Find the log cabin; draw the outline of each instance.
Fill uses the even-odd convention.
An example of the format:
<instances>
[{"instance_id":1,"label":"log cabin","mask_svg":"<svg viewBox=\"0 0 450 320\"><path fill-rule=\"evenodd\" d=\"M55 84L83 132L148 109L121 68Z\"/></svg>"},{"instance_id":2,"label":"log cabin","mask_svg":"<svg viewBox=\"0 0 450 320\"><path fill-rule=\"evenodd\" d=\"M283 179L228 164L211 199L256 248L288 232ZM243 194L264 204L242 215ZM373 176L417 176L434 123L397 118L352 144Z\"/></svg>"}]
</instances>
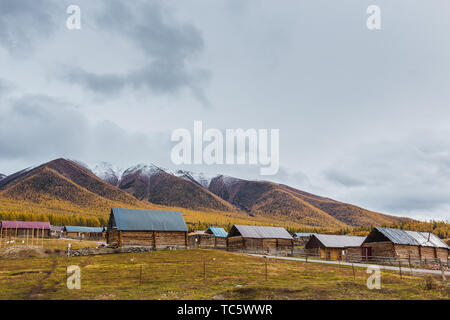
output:
<instances>
[{"instance_id":1,"label":"log cabin","mask_svg":"<svg viewBox=\"0 0 450 320\"><path fill-rule=\"evenodd\" d=\"M437 236L429 232L425 232L376 227L370 233L362 245L361 252L361 256L368 260L378 257L391 257L418 260L438 260L447 263L449 254L449 246Z\"/></svg>"},{"instance_id":2,"label":"log cabin","mask_svg":"<svg viewBox=\"0 0 450 320\"><path fill-rule=\"evenodd\" d=\"M136 246L151 247L156 250L163 249L186 249L188 245L188 230L184 219L181 212L154 210L126 209L124 208L112 208L111 211L107 230L107 243L110 245L116 245L120 247L127 247Z\"/></svg>"},{"instance_id":3,"label":"log cabin","mask_svg":"<svg viewBox=\"0 0 450 320\"><path fill-rule=\"evenodd\" d=\"M193 249L198 248L211 249L215 248L216 249L226 249L226 242L227 232L223 228L219 227L210 227L205 231L196 231L188 234L189 248Z\"/></svg>"},{"instance_id":4,"label":"log cabin","mask_svg":"<svg viewBox=\"0 0 450 320\"><path fill-rule=\"evenodd\" d=\"M50 238L50 222L22 221L1 221L0 232L0 236L2 239L19 237L22 238L32 237L39 238Z\"/></svg>"},{"instance_id":5,"label":"log cabin","mask_svg":"<svg viewBox=\"0 0 450 320\"><path fill-rule=\"evenodd\" d=\"M259 226L237 225L233 225L227 237L227 250L232 251L237 251L257 253L271 253L289 255L287 254L292 254L293 246L293 237L282 227Z\"/></svg>"},{"instance_id":6,"label":"log cabin","mask_svg":"<svg viewBox=\"0 0 450 320\"><path fill-rule=\"evenodd\" d=\"M94 227L72 226L64 226L63 237L71 238L75 239L94 240L102 240L103 238L103 234L104 228L100 227Z\"/></svg>"},{"instance_id":7,"label":"log cabin","mask_svg":"<svg viewBox=\"0 0 450 320\"><path fill-rule=\"evenodd\" d=\"M219 249L226 249L227 245L226 239L227 239L228 234L225 230L224 228L211 226L207 229L205 233L208 234L213 235L214 239L214 248Z\"/></svg>"},{"instance_id":8,"label":"log cabin","mask_svg":"<svg viewBox=\"0 0 450 320\"><path fill-rule=\"evenodd\" d=\"M189 248L192 249L202 248L203 249L213 249L215 246L215 240L213 235L209 234L208 234L204 231L196 231L188 234L188 240Z\"/></svg>"},{"instance_id":9,"label":"log cabin","mask_svg":"<svg viewBox=\"0 0 450 320\"><path fill-rule=\"evenodd\" d=\"M360 247L366 237L339 235L313 234L308 242L306 243L305 248L308 254L319 256L321 258L329 260L345 260L348 255L352 255L356 251L358 254L360 251Z\"/></svg>"}]
</instances>

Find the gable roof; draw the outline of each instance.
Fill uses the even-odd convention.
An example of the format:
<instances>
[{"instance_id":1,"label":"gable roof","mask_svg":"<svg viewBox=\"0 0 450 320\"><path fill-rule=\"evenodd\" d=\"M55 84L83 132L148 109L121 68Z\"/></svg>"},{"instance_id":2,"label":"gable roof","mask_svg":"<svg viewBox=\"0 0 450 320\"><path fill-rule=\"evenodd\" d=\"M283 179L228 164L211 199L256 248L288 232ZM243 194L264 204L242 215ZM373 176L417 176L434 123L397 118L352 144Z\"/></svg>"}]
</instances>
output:
<instances>
[{"instance_id":1,"label":"gable roof","mask_svg":"<svg viewBox=\"0 0 450 320\"><path fill-rule=\"evenodd\" d=\"M207 230L207 234L209 230L215 237L219 237L226 238L228 234L225 230L224 228L220 227L209 227Z\"/></svg>"},{"instance_id":2,"label":"gable roof","mask_svg":"<svg viewBox=\"0 0 450 320\"><path fill-rule=\"evenodd\" d=\"M49 230L50 228L50 223L48 222L25 221L24 221L1 221L2 228L15 229L15 228L22 229L40 229Z\"/></svg>"},{"instance_id":3,"label":"gable roof","mask_svg":"<svg viewBox=\"0 0 450 320\"><path fill-rule=\"evenodd\" d=\"M76 233L80 232L83 233L83 232L90 233L101 233L103 232L103 228L99 227L92 227L74 226L65 226L64 228L66 232L68 232L72 233L72 232Z\"/></svg>"},{"instance_id":4,"label":"gable roof","mask_svg":"<svg viewBox=\"0 0 450 320\"><path fill-rule=\"evenodd\" d=\"M180 231L187 232L188 230L181 212L156 210L127 209L123 208L112 208L112 213L117 230L138 231Z\"/></svg>"},{"instance_id":5,"label":"gable roof","mask_svg":"<svg viewBox=\"0 0 450 320\"><path fill-rule=\"evenodd\" d=\"M313 234L312 238L314 237L322 243L325 247L332 248L360 247L363 242L367 238L365 237L354 236L338 235L316 234Z\"/></svg>"},{"instance_id":6,"label":"gable roof","mask_svg":"<svg viewBox=\"0 0 450 320\"><path fill-rule=\"evenodd\" d=\"M236 225L235 225L232 227L237 229L243 238L259 238L280 239L293 239L291 235L287 231L287 230L281 227L261 226Z\"/></svg>"},{"instance_id":7,"label":"gable roof","mask_svg":"<svg viewBox=\"0 0 450 320\"><path fill-rule=\"evenodd\" d=\"M390 228L385 228L377 227L371 232L379 232L387 238L394 244L411 245L430 247L445 248L450 249L450 247L438 237L432 233L428 232L413 231Z\"/></svg>"}]
</instances>

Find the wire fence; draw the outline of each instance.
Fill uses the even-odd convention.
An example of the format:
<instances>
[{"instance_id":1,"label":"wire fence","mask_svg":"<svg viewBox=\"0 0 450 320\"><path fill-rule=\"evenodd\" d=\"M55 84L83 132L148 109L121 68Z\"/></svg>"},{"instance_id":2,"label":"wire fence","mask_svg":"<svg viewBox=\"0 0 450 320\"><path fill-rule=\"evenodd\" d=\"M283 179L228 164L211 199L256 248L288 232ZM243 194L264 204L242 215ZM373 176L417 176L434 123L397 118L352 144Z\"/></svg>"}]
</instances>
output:
<instances>
[{"instance_id":1,"label":"wire fence","mask_svg":"<svg viewBox=\"0 0 450 320\"><path fill-rule=\"evenodd\" d=\"M251 254L268 255L286 257L293 257L302 258L306 260L332 261L352 263L359 263L377 265L393 266L401 268L418 269L440 270L446 271L450 270L450 261L437 258L424 258L422 259L409 256L408 257L388 256L369 256L342 254L336 257L326 256L321 255L320 252L316 252L302 248L286 248L282 249L270 248L240 248L234 250L226 249L230 251Z\"/></svg>"}]
</instances>

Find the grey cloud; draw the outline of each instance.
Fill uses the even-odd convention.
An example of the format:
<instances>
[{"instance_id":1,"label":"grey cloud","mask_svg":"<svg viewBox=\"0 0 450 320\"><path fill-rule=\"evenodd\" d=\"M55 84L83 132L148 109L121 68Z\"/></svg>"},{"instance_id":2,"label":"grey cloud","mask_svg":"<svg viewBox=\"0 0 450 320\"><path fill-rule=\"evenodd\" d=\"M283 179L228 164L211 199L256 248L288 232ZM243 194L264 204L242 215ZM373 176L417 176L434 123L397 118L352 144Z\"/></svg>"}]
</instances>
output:
<instances>
[{"instance_id":1,"label":"grey cloud","mask_svg":"<svg viewBox=\"0 0 450 320\"><path fill-rule=\"evenodd\" d=\"M58 7L57 3L47 0L2 0L0 3L0 45L7 49L13 54L26 55L33 49L33 45L40 39L45 38L52 34L55 29L55 23L53 19L54 10Z\"/></svg>"},{"instance_id":2,"label":"grey cloud","mask_svg":"<svg viewBox=\"0 0 450 320\"><path fill-rule=\"evenodd\" d=\"M347 187L351 187L360 186L364 185L364 182L354 177L350 176L346 173L342 172L339 171L334 168L329 168L331 169L326 170L325 175L328 180L341 184Z\"/></svg>"},{"instance_id":3,"label":"grey cloud","mask_svg":"<svg viewBox=\"0 0 450 320\"><path fill-rule=\"evenodd\" d=\"M422 132L403 140L387 143L379 143L361 146L348 153L353 156L338 159L334 166L325 170L324 175L327 181L338 185L340 196L344 200L352 199L367 207L395 214L413 212L439 212L440 217L450 218L447 208L450 207L450 152L450 140L447 133L435 134L427 132Z\"/></svg>"},{"instance_id":4,"label":"grey cloud","mask_svg":"<svg viewBox=\"0 0 450 320\"><path fill-rule=\"evenodd\" d=\"M46 96L32 95L27 95L13 101L10 107L3 108L0 123L0 150L2 150L0 157L4 159L30 157L30 158L37 157L47 154L63 154L83 147L79 141L81 136L86 134L86 130L88 126L87 120L78 112L71 107Z\"/></svg>"},{"instance_id":5,"label":"grey cloud","mask_svg":"<svg viewBox=\"0 0 450 320\"><path fill-rule=\"evenodd\" d=\"M12 83L11 85L8 81L4 81L6 80L0 78L0 97L4 95L8 92L12 90L13 88Z\"/></svg>"},{"instance_id":6,"label":"grey cloud","mask_svg":"<svg viewBox=\"0 0 450 320\"><path fill-rule=\"evenodd\" d=\"M109 120L92 124L76 107L46 96L32 95L27 95L13 101L10 107L2 108L2 116L0 120L0 164L25 159L29 162L41 162L60 157L66 157L91 162L113 159L119 165L137 161L148 162L154 159L161 162L170 157L170 135L161 133L150 136L138 133L130 133Z\"/></svg>"},{"instance_id":7,"label":"grey cloud","mask_svg":"<svg viewBox=\"0 0 450 320\"><path fill-rule=\"evenodd\" d=\"M131 42L145 54L146 64L124 74L106 73L102 74L90 72L81 68L74 68L67 74L66 79L94 92L106 95L114 94L125 88L146 89L158 94L175 94L184 89L188 89L203 105L210 105L202 87L209 81L210 75L208 69L192 67L190 63L203 49L203 40L200 31L191 24L177 22L160 2L153 1L149 2L125 3L117 1L104 1L102 13L97 17L98 28L115 34Z\"/></svg>"}]
</instances>

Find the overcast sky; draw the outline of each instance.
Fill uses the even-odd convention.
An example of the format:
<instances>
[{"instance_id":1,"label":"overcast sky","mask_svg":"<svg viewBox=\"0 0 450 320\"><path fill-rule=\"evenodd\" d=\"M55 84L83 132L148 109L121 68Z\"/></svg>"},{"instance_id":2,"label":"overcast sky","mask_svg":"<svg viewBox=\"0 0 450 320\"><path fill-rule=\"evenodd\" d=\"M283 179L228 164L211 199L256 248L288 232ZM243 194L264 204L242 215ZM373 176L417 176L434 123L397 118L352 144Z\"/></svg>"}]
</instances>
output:
<instances>
[{"instance_id":1,"label":"overcast sky","mask_svg":"<svg viewBox=\"0 0 450 320\"><path fill-rule=\"evenodd\" d=\"M92 166L103 160L124 168L140 163L152 163L171 170L178 169L170 160L172 130L179 128L193 129L193 120L202 120L205 128L229 129L242 128L280 129L280 172L274 177L259 176L259 166L183 166L187 170L226 174L249 179L267 179L385 213L423 219L450 219L450 2L446 0L419 1L361 0L324 1L320 0L188 0L184 1L46 0L0 0L0 173L10 174L21 169L60 157L80 160ZM366 28L366 8L374 3L381 8L381 30L371 31ZM81 7L81 30L66 29L67 8L71 3Z\"/></svg>"}]
</instances>

